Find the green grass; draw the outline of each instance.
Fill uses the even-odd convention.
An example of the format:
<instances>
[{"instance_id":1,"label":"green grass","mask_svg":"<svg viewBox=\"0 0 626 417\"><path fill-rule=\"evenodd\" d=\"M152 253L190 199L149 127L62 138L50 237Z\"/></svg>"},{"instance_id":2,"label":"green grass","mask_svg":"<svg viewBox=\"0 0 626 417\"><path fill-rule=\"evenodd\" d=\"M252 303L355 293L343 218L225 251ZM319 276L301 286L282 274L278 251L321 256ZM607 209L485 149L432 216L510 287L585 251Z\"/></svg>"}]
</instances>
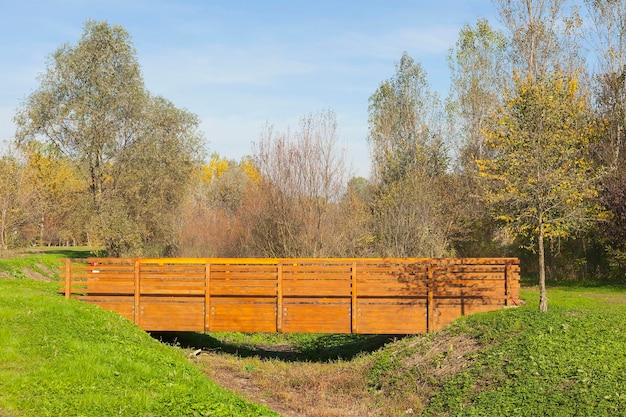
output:
<instances>
[{"instance_id":1,"label":"green grass","mask_svg":"<svg viewBox=\"0 0 626 417\"><path fill-rule=\"evenodd\" d=\"M28 275L33 273L39 277L49 279L58 279L55 275L59 270L60 264L59 260L63 258L83 258L91 256L91 252L85 248L33 248L4 252L0 252L0 277L5 276L22 279L30 277Z\"/></svg>"},{"instance_id":2,"label":"green grass","mask_svg":"<svg viewBox=\"0 0 626 417\"><path fill-rule=\"evenodd\" d=\"M15 279L0 279L0 391L0 415L19 416L249 416L274 415L268 409L245 402L211 382L189 362L182 351L160 343L117 314L79 301L65 299L57 294L58 286L57 282L41 282L24 279L18 272ZM25 265L30 268L37 264L47 263L51 266L63 255L57 254L29 255L22 258L1 261L0 268L4 271L14 271L17 267Z\"/></svg>"},{"instance_id":3,"label":"green grass","mask_svg":"<svg viewBox=\"0 0 626 417\"><path fill-rule=\"evenodd\" d=\"M433 397L424 415L437 416L626 416L626 300L626 290L617 288L571 288L551 289L548 294L550 302L547 314L538 313L538 293L534 290L524 290L522 296L530 302L522 308L472 316L457 321L448 331L455 334L464 334L477 339L482 349L469 359L472 365L457 374L440 382L440 390Z\"/></svg>"}]
</instances>

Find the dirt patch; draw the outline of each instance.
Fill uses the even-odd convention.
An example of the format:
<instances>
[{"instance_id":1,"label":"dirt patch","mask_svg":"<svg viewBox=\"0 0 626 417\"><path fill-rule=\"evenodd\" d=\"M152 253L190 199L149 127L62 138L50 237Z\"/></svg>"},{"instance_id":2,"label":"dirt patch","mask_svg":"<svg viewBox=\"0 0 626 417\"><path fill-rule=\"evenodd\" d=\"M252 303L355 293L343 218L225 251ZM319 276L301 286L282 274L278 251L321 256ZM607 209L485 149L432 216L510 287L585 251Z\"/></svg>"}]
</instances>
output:
<instances>
[{"instance_id":1,"label":"dirt patch","mask_svg":"<svg viewBox=\"0 0 626 417\"><path fill-rule=\"evenodd\" d=\"M47 276L44 275L38 271L27 267L24 267L22 270L23 274L29 279L37 281L46 282L51 282L51 279Z\"/></svg>"},{"instance_id":2,"label":"dirt patch","mask_svg":"<svg viewBox=\"0 0 626 417\"><path fill-rule=\"evenodd\" d=\"M205 352L193 360L205 373L210 379L250 401L265 405L283 416L290 417L314 417L373 416L381 415L368 397L366 379L360 366L354 362L315 363L307 362L287 362L274 359L246 358L239 358L217 352Z\"/></svg>"}]
</instances>

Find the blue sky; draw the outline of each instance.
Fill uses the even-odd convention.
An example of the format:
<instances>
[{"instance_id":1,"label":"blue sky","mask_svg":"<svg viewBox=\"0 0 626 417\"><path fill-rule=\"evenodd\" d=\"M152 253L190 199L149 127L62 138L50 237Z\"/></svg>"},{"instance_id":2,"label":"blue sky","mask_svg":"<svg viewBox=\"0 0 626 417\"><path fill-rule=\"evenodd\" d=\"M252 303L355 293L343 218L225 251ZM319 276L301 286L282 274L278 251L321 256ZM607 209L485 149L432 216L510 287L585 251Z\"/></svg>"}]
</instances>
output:
<instances>
[{"instance_id":1,"label":"blue sky","mask_svg":"<svg viewBox=\"0 0 626 417\"><path fill-rule=\"evenodd\" d=\"M64 43L75 45L82 33L84 22L91 19L122 25L129 33L135 45L147 89L198 115L210 151L237 160L253 151L251 147L267 122L282 131L288 126L297 127L300 116L330 109L336 113L341 141L354 174L367 176L369 172L369 155L367 147L367 100L382 81L394 75L394 64L405 51L424 66L431 86L444 98L449 88L449 74L446 57L462 26L484 16L496 25L495 9L489 0L296 1L251 0L243 1L156 0L58 1L0 1L0 141L10 140L16 130L12 120L16 110L28 95L38 87L37 75L45 71L47 58Z\"/></svg>"}]
</instances>

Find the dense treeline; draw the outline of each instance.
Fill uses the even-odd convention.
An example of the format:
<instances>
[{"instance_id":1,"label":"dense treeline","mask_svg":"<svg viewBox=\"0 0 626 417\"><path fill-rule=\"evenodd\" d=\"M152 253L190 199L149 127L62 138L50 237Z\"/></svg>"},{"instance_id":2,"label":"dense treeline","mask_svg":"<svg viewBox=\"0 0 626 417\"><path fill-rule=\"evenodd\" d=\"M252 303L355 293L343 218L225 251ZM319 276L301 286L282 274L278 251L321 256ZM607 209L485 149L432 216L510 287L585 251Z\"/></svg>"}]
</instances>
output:
<instances>
[{"instance_id":1,"label":"dense treeline","mask_svg":"<svg viewBox=\"0 0 626 417\"><path fill-rule=\"evenodd\" d=\"M130 37L122 27L89 21L77 46L64 45L52 55L38 90L32 93L16 115L17 130L14 147L0 159L0 246L89 244L113 255L134 255L315 257L348 256L483 256L516 255L525 259L524 270L555 279L624 278L626 263L626 165L624 161L626 102L626 5L623 1L587 0L583 7L571 8L563 0L495 1L504 29L499 31L485 19L463 27L449 53L452 87L445 101L432 91L421 64L405 53L396 64L395 72L372 93L369 102L369 135L372 172L370 178L352 178L339 142L337 120L332 110L303 116L298 126L281 132L268 124L252 147L252 155L237 162L215 154L206 159L197 117L146 91ZM582 45L593 45L592 54L583 54Z\"/></svg>"}]
</instances>

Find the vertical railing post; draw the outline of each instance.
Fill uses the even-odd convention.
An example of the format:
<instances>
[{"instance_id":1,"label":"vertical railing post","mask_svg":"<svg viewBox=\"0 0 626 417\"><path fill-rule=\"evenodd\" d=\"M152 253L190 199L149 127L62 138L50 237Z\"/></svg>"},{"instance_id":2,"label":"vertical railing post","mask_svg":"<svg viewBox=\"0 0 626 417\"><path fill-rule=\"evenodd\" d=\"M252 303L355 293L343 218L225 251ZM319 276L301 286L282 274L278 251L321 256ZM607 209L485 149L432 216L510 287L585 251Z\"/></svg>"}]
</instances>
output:
<instances>
[{"instance_id":1,"label":"vertical railing post","mask_svg":"<svg viewBox=\"0 0 626 417\"><path fill-rule=\"evenodd\" d=\"M211 295L210 291L211 283L211 264L210 260L207 260L205 266L205 312L204 327L204 331L206 332L210 331L211 305Z\"/></svg>"},{"instance_id":2,"label":"vertical railing post","mask_svg":"<svg viewBox=\"0 0 626 417\"><path fill-rule=\"evenodd\" d=\"M351 272L351 333L353 334L357 333L358 329L357 324L358 326L357 318L358 314L357 299L357 263L353 261Z\"/></svg>"},{"instance_id":3,"label":"vertical railing post","mask_svg":"<svg viewBox=\"0 0 626 417\"><path fill-rule=\"evenodd\" d=\"M427 333L433 332L435 326L434 321L435 317L434 298L434 288L435 284L434 275L434 261L431 259L427 265L427 329Z\"/></svg>"},{"instance_id":4,"label":"vertical railing post","mask_svg":"<svg viewBox=\"0 0 626 417\"><path fill-rule=\"evenodd\" d=\"M134 264L134 323L140 327L140 318L141 314L140 307L140 263L138 259L135 259Z\"/></svg>"},{"instance_id":5,"label":"vertical railing post","mask_svg":"<svg viewBox=\"0 0 626 417\"><path fill-rule=\"evenodd\" d=\"M511 261L507 260L505 264L504 276L505 292L505 296L504 305L507 306L509 305L510 291L510 282L512 269L511 265Z\"/></svg>"},{"instance_id":6,"label":"vertical railing post","mask_svg":"<svg viewBox=\"0 0 626 417\"><path fill-rule=\"evenodd\" d=\"M282 286L283 274L283 262L279 261L277 265L277 297L276 328L276 332L282 332L283 322L283 290Z\"/></svg>"},{"instance_id":7,"label":"vertical railing post","mask_svg":"<svg viewBox=\"0 0 626 417\"><path fill-rule=\"evenodd\" d=\"M71 290L72 286L71 279L71 259L67 258L69 259L65 259L65 298L71 298Z\"/></svg>"}]
</instances>

